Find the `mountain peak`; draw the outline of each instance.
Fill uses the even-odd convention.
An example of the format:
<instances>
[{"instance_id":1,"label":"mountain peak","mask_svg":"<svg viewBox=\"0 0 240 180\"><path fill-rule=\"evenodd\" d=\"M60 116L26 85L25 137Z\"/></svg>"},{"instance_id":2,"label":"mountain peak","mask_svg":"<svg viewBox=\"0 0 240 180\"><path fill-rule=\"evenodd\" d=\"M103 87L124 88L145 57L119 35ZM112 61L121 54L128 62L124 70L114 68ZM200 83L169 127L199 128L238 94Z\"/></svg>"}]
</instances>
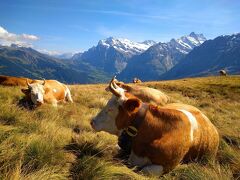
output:
<instances>
[{"instance_id":1,"label":"mountain peak","mask_svg":"<svg viewBox=\"0 0 240 180\"><path fill-rule=\"evenodd\" d=\"M195 32L191 32L189 35L189 36L194 37L198 36L197 35Z\"/></svg>"},{"instance_id":2,"label":"mountain peak","mask_svg":"<svg viewBox=\"0 0 240 180\"><path fill-rule=\"evenodd\" d=\"M195 32L191 32L189 35L189 37L193 37L194 38L202 41L206 41L207 40L205 36L202 34L196 34Z\"/></svg>"},{"instance_id":3,"label":"mountain peak","mask_svg":"<svg viewBox=\"0 0 240 180\"><path fill-rule=\"evenodd\" d=\"M98 45L103 46L107 48L112 47L116 50L121 52L128 53L132 54L133 55L141 53L147 49L155 43L154 41L149 40L142 42L138 43L125 38L119 38L109 37L105 39L99 41Z\"/></svg>"},{"instance_id":4,"label":"mountain peak","mask_svg":"<svg viewBox=\"0 0 240 180\"><path fill-rule=\"evenodd\" d=\"M140 43L144 44L149 45L151 46L155 44L156 44L156 42L152 40L146 40Z\"/></svg>"},{"instance_id":5,"label":"mountain peak","mask_svg":"<svg viewBox=\"0 0 240 180\"><path fill-rule=\"evenodd\" d=\"M192 31L189 35L185 36L183 36L177 39L173 39L169 42L171 45L176 47L176 49L177 49L183 53L186 54L191 51L194 47L201 45L203 42L207 40L204 36L203 34L197 34L193 32Z\"/></svg>"}]
</instances>

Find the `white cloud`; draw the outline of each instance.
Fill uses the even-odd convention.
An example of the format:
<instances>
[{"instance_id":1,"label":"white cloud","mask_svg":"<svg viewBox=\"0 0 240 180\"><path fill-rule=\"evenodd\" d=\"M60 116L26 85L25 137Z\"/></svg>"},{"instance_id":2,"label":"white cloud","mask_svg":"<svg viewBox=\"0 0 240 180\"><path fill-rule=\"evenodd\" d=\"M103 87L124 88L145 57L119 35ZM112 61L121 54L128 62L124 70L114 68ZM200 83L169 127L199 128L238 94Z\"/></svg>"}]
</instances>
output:
<instances>
[{"instance_id":1,"label":"white cloud","mask_svg":"<svg viewBox=\"0 0 240 180\"><path fill-rule=\"evenodd\" d=\"M41 53L49 55L54 57L63 58L67 58L65 59L70 58L75 54L80 52L64 52L56 51L52 50L54 51L43 49L37 49L37 51L41 52Z\"/></svg>"},{"instance_id":2,"label":"white cloud","mask_svg":"<svg viewBox=\"0 0 240 180\"><path fill-rule=\"evenodd\" d=\"M53 51L45 49L36 49L40 52L51 56L59 55L63 53L62 52L56 51L53 50Z\"/></svg>"},{"instance_id":3,"label":"white cloud","mask_svg":"<svg viewBox=\"0 0 240 180\"><path fill-rule=\"evenodd\" d=\"M38 38L40 37L34 36L36 35L24 34L16 34L8 32L8 31L1 26L0 27L0 44L8 46L12 44L16 44L22 46L32 46L32 42L40 39Z\"/></svg>"}]
</instances>

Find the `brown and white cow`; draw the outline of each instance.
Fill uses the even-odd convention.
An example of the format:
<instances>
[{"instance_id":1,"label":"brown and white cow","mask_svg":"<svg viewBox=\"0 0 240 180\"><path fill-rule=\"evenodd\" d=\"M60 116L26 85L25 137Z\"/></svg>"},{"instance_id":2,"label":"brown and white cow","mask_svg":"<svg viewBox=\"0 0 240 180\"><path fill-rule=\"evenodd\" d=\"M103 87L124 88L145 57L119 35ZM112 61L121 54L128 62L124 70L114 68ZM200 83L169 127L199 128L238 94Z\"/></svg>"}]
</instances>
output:
<instances>
[{"instance_id":1,"label":"brown and white cow","mask_svg":"<svg viewBox=\"0 0 240 180\"><path fill-rule=\"evenodd\" d=\"M140 99L142 100L140 101L146 102L157 105L161 105L161 106L171 102L171 101L170 97L166 95L166 94L161 91L156 89L143 86L133 85L129 85L122 82L119 82L114 76L114 80L116 84L120 87L124 89L124 91L134 95L135 96ZM106 91L108 91L110 90L108 86L106 89ZM114 98L116 98L115 96Z\"/></svg>"},{"instance_id":2,"label":"brown and white cow","mask_svg":"<svg viewBox=\"0 0 240 180\"><path fill-rule=\"evenodd\" d=\"M105 131L117 135L122 131L128 129L136 131L132 138L132 145L131 154L128 161L133 165L142 168L142 171L149 174L160 175L169 171L176 167L182 160L195 160L203 158L204 156L215 157L219 143L219 135L215 127L205 115L201 111L194 107L189 105L177 103L171 104L161 107L156 106L148 103L144 103L138 98L126 92L121 88L112 80L109 86L111 91L118 99L111 99L103 109L91 122L92 127L97 131Z\"/></svg>"},{"instance_id":3,"label":"brown and white cow","mask_svg":"<svg viewBox=\"0 0 240 180\"><path fill-rule=\"evenodd\" d=\"M57 106L57 103L60 101L68 101L73 102L69 88L64 84L59 82L60 81L52 80L47 80L39 81L41 80L36 80L31 83L31 84L27 81L28 88L26 89L22 89L22 91L26 96L30 98L34 105L38 106L44 103L48 103L54 105L52 106Z\"/></svg>"}]
</instances>

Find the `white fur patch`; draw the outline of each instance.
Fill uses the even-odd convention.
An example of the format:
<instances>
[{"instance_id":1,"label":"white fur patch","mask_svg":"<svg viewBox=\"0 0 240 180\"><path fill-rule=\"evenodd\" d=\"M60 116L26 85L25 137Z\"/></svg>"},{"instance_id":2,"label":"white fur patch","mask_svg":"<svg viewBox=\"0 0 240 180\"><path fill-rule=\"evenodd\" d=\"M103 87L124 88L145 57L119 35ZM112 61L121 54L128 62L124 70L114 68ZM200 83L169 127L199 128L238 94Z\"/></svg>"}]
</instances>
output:
<instances>
[{"instance_id":1,"label":"white fur patch","mask_svg":"<svg viewBox=\"0 0 240 180\"><path fill-rule=\"evenodd\" d=\"M136 155L132 150L128 160L132 165L140 167L147 165L148 165L152 164L150 159L146 157L140 157Z\"/></svg>"},{"instance_id":2,"label":"white fur patch","mask_svg":"<svg viewBox=\"0 0 240 180\"><path fill-rule=\"evenodd\" d=\"M152 164L154 165L149 165L144 167L142 170L143 173L146 174L150 175L161 176L163 173L163 166L159 165L156 165Z\"/></svg>"},{"instance_id":3,"label":"white fur patch","mask_svg":"<svg viewBox=\"0 0 240 180\"><path fill-rule=\"evenodd\" d=\"M187 116L189 121L191 125L190 135L191 143L193 140L193 135L194 129L195 131L198 127L198 124L196 118L192 115L193 114L187 111L182 109L177 109L182 112Z\"/></svg>"},{"instance_id":4,"label":"white fur patch","mask_svg":"<svg viewBox=\"0 0 240 180\"><path fill-rule=\"evenodd\" d=\"M118 107L119 106L117 100L117 99L114 95L108 102L106 106L102 109L94 119L93 121L94 125L94 129L97 131L105 131L112 134L119 135L119 131L116 126L115 120L119 112Z\"/></svg>"},{"instance_id":5,"label":"white fur patch","mask_svg":"<svg viewBox=\"0 0 240 180\"><path fill-rule=\"evenodd\" d=\"M56 89L52 89L54 90L52 91L56 93L58 91Z\"/></svg>"}]
</instances>

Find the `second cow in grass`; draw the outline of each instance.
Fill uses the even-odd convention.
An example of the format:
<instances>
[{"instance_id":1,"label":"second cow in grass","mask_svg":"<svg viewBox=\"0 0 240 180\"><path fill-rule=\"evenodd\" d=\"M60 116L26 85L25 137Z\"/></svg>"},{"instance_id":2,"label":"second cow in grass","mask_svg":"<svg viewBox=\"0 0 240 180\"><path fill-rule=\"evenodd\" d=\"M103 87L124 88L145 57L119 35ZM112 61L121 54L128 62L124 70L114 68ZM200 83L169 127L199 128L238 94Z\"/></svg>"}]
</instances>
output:
<instances>
[{"instance_id":1,"label":"second cow in grass","mask_svg":"<svg viewBox=\"0 0 240 180\"><path fill-rule=\"evenodd\" d=\"M171 102L171 101L170 97L161 91L156 89L147 87L145 86L133 85L129 85L122 82L116 81L118 80L114 78L113 81L126 92L132 94L138 98L142 100L141 101L153 104L162 106ZM108 86L106 89L108 91L110 90Z\"/></svg>"}]
</instances>

